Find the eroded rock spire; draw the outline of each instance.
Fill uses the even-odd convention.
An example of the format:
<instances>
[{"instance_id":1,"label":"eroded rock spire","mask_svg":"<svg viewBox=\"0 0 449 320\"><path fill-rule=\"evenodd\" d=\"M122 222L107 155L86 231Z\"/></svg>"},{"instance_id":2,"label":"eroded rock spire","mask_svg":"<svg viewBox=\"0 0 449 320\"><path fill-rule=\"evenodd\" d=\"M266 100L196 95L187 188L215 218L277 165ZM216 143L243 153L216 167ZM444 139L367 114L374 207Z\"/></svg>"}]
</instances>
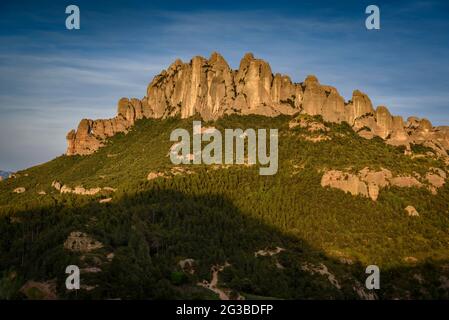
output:
<instances>
[{"instance_id":1,"label":"eroded rock spire","mask_svg":"<svg viewBox=\"0 0 449 320\"><path fill-rule=\"evenodd\" d=\"M293 83L289 77L278 73L273 75L270 65L264 60L256 59L252 53L247 53L242 59L238 70L233 70L219 53L213 52L209 59L197 55L187 64L178 59L154 78L147 88L146 96L141 99L121 98L118 103L117 114L114 118L97 120L83 119L76 130L70 131L67 136L68 146L67 155L86 155L94 152L103 145L106 139L119 132L127 132L136 120L144 118L163 118L180 115L183 119L198 114L205 120L214 120L226 114L258 114L268 116L301 113L312 115L321 115L325 121L339 123L348 122L360 136L370 139L376 136L380 137L390 144L408 146L412 143L422 144L436 150L438 154L447 156L449 148L449 127L433 127L429 120L412 117L404 122L401 116L392 116L386 107L380 106L375 109L369 97L358 90L354 90L351 101L346 102L335 87L320 84L316 76L310 75L301 83Z\"/></svg>"}]
</instances>

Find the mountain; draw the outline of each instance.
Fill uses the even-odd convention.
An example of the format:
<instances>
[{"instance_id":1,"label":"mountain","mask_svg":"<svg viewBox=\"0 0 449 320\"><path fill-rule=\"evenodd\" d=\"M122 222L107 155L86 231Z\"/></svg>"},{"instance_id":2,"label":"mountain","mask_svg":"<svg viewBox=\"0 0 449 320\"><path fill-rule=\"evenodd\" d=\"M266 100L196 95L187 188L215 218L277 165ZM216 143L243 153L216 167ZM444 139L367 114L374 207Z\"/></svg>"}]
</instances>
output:
<instances>
[{"instance_id":1,"label":"mountain","mask_svg":"<svg viewBox=\"0 0 449 320\"><path fill-rule=\"evenodd\" d=\"M146 96L141 99L131 98L123 98L119 100L117 114L114 118L97 120L83 119L76 130L70 131L67 136L68 146L67 155L89 155L103 145L106 139L119 132L127 132L139 118L163 118L177 116L188 118L197 114L206 120L215 120L227 114L257 114L273 117L281 114L290 115L298 113L322 116L324 121L339 123L346 122L362 137L370 139L376 136L384 139L386 143L405 146L408 153L412 144L419 144L433 149L446 158L449 147L449 126L433 127L429 120L409 117L405 123L401 116L392 116L386 106L379 106L374 110L370 97L358 90L354 90L351 101L345 101L334 87L320 84L316 76L310 75L301 83L293 83L288 76L277 74L273 75L270 65L261 59L257 59L250 53L246 54L241 61L238 70L232 70L222 56L214 52L210 58L194 57L188 64L178 60L154 78L148 87Z\"/></svg>"},{"instance_id":2,"label":"mountain","mask_svg":"<svg viewBox=\"0 0 449 320\"><path fill-rule=\"evenodd\" d=\"M209 60L194 58L190 64L176 63L153 80L145 99L120 99L118 116L108 120L82 120L77 132L71 132L67 154L40 165L15 173L14 177L0 183L0 298L146 299L449 299L449 257L449 195L447 150L441 128L434 128L425 120L409 119L404 125L408 143L394 143L402 133L395 116L390 123L385 107L366 113L372 107L367 96L356 90L352 101L344 102L340 113L324 111L323 106L339 110L339 103L325 102L336 98L336 90L320 85L313 76L301 84L290 84L303 98L283 103L288 80L281 80L279 104L272 101L276 95L266 63L246 55L238 71L229 72L221 57L215 53ZM169 135L176 129L183 128L193 135L192 121L201 119L206 128L214 128L223 134L226 129L279 129L278 173L261 177L258 164L173 165L169 156L173 144ZM65 289L67 265L77 265L81 270L81 290L75 292ZM380 267L380 290L365 289L366 269L370 264ZM216 93L221 101L241 100L240 109L209 108ZM209 65L204 83L202 73L194 73L204 61ZM175 97L186 97L198 81L202 89L177 103ZM196 99L194 112L188 99ZM267 78L263 85L253 80Z\"/></svg>"}]
</instances>

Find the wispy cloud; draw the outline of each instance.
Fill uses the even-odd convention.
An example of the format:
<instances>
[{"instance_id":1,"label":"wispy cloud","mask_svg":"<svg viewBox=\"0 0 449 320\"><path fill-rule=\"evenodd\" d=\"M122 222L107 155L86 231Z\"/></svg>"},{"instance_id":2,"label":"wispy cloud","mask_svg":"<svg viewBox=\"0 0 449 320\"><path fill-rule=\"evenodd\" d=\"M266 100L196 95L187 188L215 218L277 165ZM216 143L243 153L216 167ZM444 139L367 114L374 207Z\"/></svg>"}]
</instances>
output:
<instances>
[{"instance_id":1,"label":"wispy cloud","mask_svg":"<svg viewBox=\"0 0 449 320\"><path fill-rule=\"evenodd\" d=\"M375 105L386 104L393 113L405 116L416 114L430 119L436 124L449 123L449 65L445 59L449 54L449 23L433 12L443 5L438 2L424 5L416 0L397 7L393 4L382 5L383 29L379 32L369 32L364 29L364 11L345 11L337 5L320 8L312 3L305 4L303 10L289 11L262 9L197 9L184 12L138 6L127 8L106 7L85 9L89 4L82 4L82 29L78 32L69 32L63 28L63 18L52 10L23 12L18 16L10 12L0 21L0 26L9 25L11 32L0 32L0 141L2 152L0 156L0 169L19 169L64 153L66 131L75 127L81 118L107 118L115 114L117 100L122 96L141 97L145 95L147 86L153 77L178 57L186 61L196 55L209 56L214 50L222 53L233 68L237 68L244 53L250 51L270 62L273 71L290 75L294 81L302 81L307 74L316 74L321 82L337 87L346 99L350 99L353 88L368 92ZM31 25L21 26L20 21L29 21ZM413 24L408 19L414 17Z\"/></svg>"}]
</instances>

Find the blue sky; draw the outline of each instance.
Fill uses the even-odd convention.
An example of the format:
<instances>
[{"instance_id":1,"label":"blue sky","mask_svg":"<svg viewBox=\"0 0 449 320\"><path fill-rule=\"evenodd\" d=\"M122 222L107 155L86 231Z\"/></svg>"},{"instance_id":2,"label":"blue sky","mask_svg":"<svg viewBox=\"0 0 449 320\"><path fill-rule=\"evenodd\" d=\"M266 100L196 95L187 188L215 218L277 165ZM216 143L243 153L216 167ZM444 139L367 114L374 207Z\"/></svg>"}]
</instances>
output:
<instances>
[{"instance_id":1,"label":"blue sky","mask_svg":"<svg viewBox=\"0 0 449 320\"><path fill-rule=\"evenodd\" d=\"M233 68L237 68L243 53L250 52L270 62L273 71L290 75L294 81L301 82L307 74L316 74L322 83L335 86L346 99L350 98L353 89L360 89L368 94L375 105L387 105L393 114L426 116L436 125L449 124L449 2L445 1L235 1L25 1L0 1L0 170L17 170L47 161L66 152L65 134L83 118L107 118L115 115L117 100L121 97L143 97L152 78L178 57L187 62L195 55L209 56L213 51L218 51L225 57ZM381 31L367 31L365 27L365 8L370 4L377 4L381 11ZM65 7L70 4L78 5L81 12L81 29L69 31L65 27Z\"/></svg>"}]
</instances>

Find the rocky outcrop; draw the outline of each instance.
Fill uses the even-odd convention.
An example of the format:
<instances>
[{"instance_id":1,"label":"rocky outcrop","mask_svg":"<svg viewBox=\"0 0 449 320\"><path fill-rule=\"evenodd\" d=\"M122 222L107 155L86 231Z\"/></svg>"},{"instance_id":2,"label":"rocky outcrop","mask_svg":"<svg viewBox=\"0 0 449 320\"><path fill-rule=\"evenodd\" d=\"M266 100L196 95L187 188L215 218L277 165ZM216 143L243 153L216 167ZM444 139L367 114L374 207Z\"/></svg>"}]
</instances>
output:
<instances>
[{"instance_id":1,"label":"rocky outcrop","mask_svg":"<svg viewBox=\"0 0 449 320\"><path fill-rule=\"evenodd\" d=\"M392 186L396 186L401 188L406 187L418 187L418 188L422 186L422 184L421 182L417 180L417 178L410 176L399 176L395 177L390 180L390 183Z\"/></svg>"},{"instance_id":2,"label":"rocky outcrop","mask_svg":"<svg viewBox=\"0 0 449 320\"><path fill-rule=\"evenodd\" d=\"M86 253L95 250L99 249L103 247L102 243L90 237L86 233L75 231L70 233L68 237L64 243L64 248L70 251Z\"/></svg>"},{"instance_id":3,"label":"rocky outcrop","mask_svg":"<svg viewBox=\"0 0 449 320\"><path fill-rule=\"evenodd\" d=\"M66 155L87 155L93 153L106 143L106 139L120 132L127 133L137 120L144 118L164 118L180 115L183 119L198 114L205 120L214 120L226 114L258 114L268 116L301 113L311 115L321 115L324 121L337 123L348 122L360 136L370 139L376 136L393 145L405 145L409 151L410 144L423 144L433 149L437 155L446 157L449 149L449 127L433 127L429 120L410 117L405 124L401 116L392 116L385 106L374 108L368 95L356 89L347 103L336 88L321 84L316 76L310 75L301 83L295 83L287 76L272 72L270 65L263 60L255 58L251 53L246 54L241 61L238 70L233 70L219 53L213 53L208 59L197 56L187 63L177 60L153 79L147 89L146 96L141 99L131 98L123 98L118 101L117 114L114 118L97 120L83 119L79 124L77 130L70 131L67 135L68 146Z\"/></svg>"},{"instance_id":4,"label":"rocky outcrop","mask_svg":"<svg viewBox=\"0 0 449 320\"><path fill-rule=\"evenodd\" d=\"M148 105L137 99L131 99L123 98L119 100L117 108L117 116L111 119L102 119L96 120L84 119L80 122L76 131L74 130L70 131L67 135L68 146L67 155L88 155L99 149L105 142L107 138L111 137L117 133L126 133L134 124L136 120L151 116L152 114L149 109Z\"/></svg>"},{"instance_id":5,"label":"rocky outcrop","mask_svg":"<svg viewBox=\"0 0 449 320\"><path fill-rule=\"evenodd\" d=\"M408 216L414 217L418 217L419 215L418 211L412 206L408 205L410 206L408 206L404 209L406 212Z\"/></svg>"},{"instance_id":6,"label":"rocky outcrop","mask_svg":"<svg viewBox=\"0 0 449 320\"><path fill-rule=\"evenodd\" d=\"M409 257L404 257L403 260L408 263L413 264L417 263L418 261L418 259L417 258L412 256L407 256Z\"/></svg>"},{"instance_id":7,"label":"rocky outcrop","mask_svg":"<svg viewBox=\"0 0 449 320\"><path fill-rule=\"evenodd\" d=\"M409 137L409 142L416 144L421 144L434 150L437 155L447 157L447 150L449 150L449 127L447 126L433 127L429 120L425 119L421 119L414 117L409 117L405 125L405 130Z\"/></svg>"},{"instance_id":8,"label":"rocky outcrop","mask_svg":"<svg viewBox=\"0 0 449 320\"><path fill-rule=\"evenodd\" d=\"M147 180L150 181L159 178L171 178L175 176L182 175L190 175L195 173L195 171L187 169L183 167L176 166L161 172L150 172L147 177Z\"/></svg>"},{"instance_id":9,"label":"rocky outcrop","mask_svg":"<svg viewBox=\"0 0 449 320\"><path fill-rule=\"evenodd\" d=\"M59 191L60 191L62 186L61 187L61 183L57 181L53 181L51 185L52 187Z\"/></svg>"},{"instance_id":10,"label":"rocky outcrop","mask_svg":"<svg viewBox=\"0 0 449 320\"><path fill-rule=\"evenodd\" d=\"M289 122L289 128L291 129L297 127L299 127L305 129L310 132L327 132L331 129L324 124L320 122L318 122L303 116L298 116Z\"/></svg>"},{"instance_id":11,"label":"rocky outcrop","mask_svg":"<svg viewBox=\"0 0 449 320\"><path fill-rule=\"evenodd\" d=\"M333 138L323 133L329 132L331 129L321 122L315 121L308 116L300 115L291 120L289 123L289 128L291 129L297 127L304 129L312 134L299 134L298 136L303 139L315 143L331 140Z\"/></svg>"},{"instance_id":12,"label":"rocky outcrop","mask_svg":"<svg viewBox=\"0 0 449 320\"><path fill-rule=\"evenodd\" d=\"M19 194L23 193L27 190L23 187L19 187L15 189L14 188L13 192Z\"/></svg>"},{"instance_id":13,"label":"rocky outcrop","mask_svg":"<svg viewBox=\"0 0 449 320\"><path fill-rule=\"evenodd\" d=\"M54 300L58 299L57 292L57 283L56 279L55 279L44 282L39 282L31 280L26 282L20 289L20 290L28 299L33 300Z\"/></svg>"},{"instance_id":14,"label":"rocky outcrop","mask_svg":"<svg viewBox=\"0 0 449 320\"><path fill-rule=\"evenodd\" d=\"M429 185L429 190L434 194L436 194L438 189L444 186L447 177L446 172L439 168L431 168L430 172L426 173L425 178Z\"/></svg>"},{"instance_id":15,"label":"rocky outcrop","mask_svg":"<svg viewBox=\"0 0 449 320\"><path fill-rule=\"evenodd\" d=\"M162 172L150 172L147 177L147 180L153 180L159 177L165 177L165 174Z\"/></svg>"},{"instance_id":16,"label":"rocky outcrop","mask_svg":"<svg viewBox=\"0 0 449 320\"><path fill-rule=\"evenodd\" d=\"M178 266L186 273L194 275L196 267L196 262L194 259L188 258L178 262Z\"/></svg>"},{"instance_id":17,"label":"rocky outcrop","mask_svg":"<svg viewBox=\"0 0 449 320\"><path fill-rule=\"evenodd\" d=\"M103 189L96 187L98 188L86 189L82 186L78 186L72 189L66 185L65 185L61 187L60 192L60 193L64 194L65 193L71 193L79 195L94 195L100 192Z\"/></svg>"},{"instance_id":18,"label":"rocky outcrop","mask_svg":"<svg viewBox=\"0 0 449 320\"><path fill-rule=\"evenodd\" d=\"M73 188L68 186L69 185L64 185L58 181L53 181L51 186L61 193L61 194L65 194L70 193L80 195L95 195L103 191L108 192L114 192L117 190L116 189L109 187L99 187L87 189L82 186L77 186Z\"/></svg>"},{"instance_id":19,"label":"rocky outcrop","mask_svg":"<svg viewBox=\"0 0 449 320\"><path fill-rule=\"evenodd\" d=\"M430 171L423 177L416 173L412 176L407 175L397 176L393 176L390 170L383 168L377 172L368 168L364 168L357 173L353 173L336 170L330 170L324 173L321 180L321 186L335 188L351 194L364 196L376 201L379 195L380 190L389 186L402 187L416 187L418 188L425 187L434 194L445 184L446 174L444 171L438 168L430 168Z\"/></svg>"},{"instance_id":20,"label":"rocky outcrop","mask_svg":"<svg viewBox=\"0 0 449 320\"><path fill-rule=\"evenodd\" d=\"M356 292L360 299L365 300L377 300L378 298L375 292L373 292L369 290L359 282L357 281L356 281L352 288Z\"/></svg>"},{"instance_id":21,"label":"rocky outcrop","mask_svg":"<svg viewBox=\"0 0 449 320\"><path fill-rule=\"evenodd\" d=\"M322 263L318 265L314 265L310 263L305 263L299 268L304 271L308 272L313 275L318 274L327 277L328 281L335 287L338 289L341 289L341 286L335 275L331 273L327 267L327 266Z\"/></svg>"},{"instance_id":22,"label":"rocky outcrop","mask_svg":"<svg viewBox=\"0 0 449 320\"><path fill-rule=\"evenodd\" d=\"M362 181L358 176L353 174L335 170L330 170L323 175L321 182L321 186L325 187L328 186L332 188L336 188L342 190L347 193L351 193L353 195L361 195L367 197L369 196L368 189L366 183Z\"/></svg>"}]
</instances>

